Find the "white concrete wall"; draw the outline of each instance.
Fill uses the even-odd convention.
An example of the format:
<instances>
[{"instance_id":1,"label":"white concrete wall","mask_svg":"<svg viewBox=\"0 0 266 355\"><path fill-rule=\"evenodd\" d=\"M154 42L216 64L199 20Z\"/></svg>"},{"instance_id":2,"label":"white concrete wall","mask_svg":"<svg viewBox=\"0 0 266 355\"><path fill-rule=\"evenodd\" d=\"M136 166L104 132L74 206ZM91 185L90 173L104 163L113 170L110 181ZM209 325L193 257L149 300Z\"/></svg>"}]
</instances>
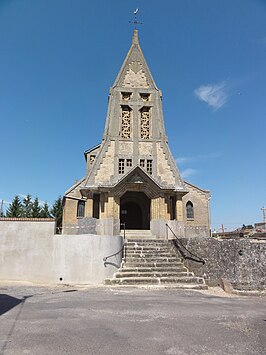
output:
<instances>
[{"instance_id":1,"label":"white concrete wall","mask_svg":"<svg viewBox=\"0 0 266 355\"><path fill-rule=\"evenodd\" d=\"M14 218L0 218L0 236L5 235L12 235L18 233L29 233L34 236L42 236L53 235L55 232L55 220L51 219L38 219L40 220L28 218L20 219Z\"/></svg>"},{"instance_id":2,"label":"white concrete wall","mask_svg":"<svg viewBox=\"0 0 266 355\"><path fill-rule=\"evenodd\" d=\"M93 285L102 284L105 278L112 277L117 268L109 264L104 268L103 258L118 251L122 246L123 240L120 236L116 236L78 235L54 235L54 222L14 222L0 221L0 280L23 281L52 284L65 283L91 284ZM121 259L121 255L113 257L107 261L120 266Z\"/></svg>"}]
</instances>

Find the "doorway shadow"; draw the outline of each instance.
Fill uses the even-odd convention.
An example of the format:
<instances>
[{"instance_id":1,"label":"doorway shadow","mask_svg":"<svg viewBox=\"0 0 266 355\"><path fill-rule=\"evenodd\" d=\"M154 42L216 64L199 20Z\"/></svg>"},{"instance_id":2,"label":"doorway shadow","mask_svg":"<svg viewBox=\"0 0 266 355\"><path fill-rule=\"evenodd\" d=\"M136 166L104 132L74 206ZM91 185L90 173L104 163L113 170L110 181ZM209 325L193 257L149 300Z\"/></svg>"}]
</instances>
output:
<instances>
[{"instance_id":1,"label":"doorway shadow","mask_svg":"<svg viewBox=\"0 0 266 355\"><path fill-rule=\"evenodd\" d=\"M138 229L136 230L145 229L150 229L150 200L144 192L127 191L120 199L120 222L124 224L126 229L132 229L130 230Z\"/></svg>"}]
</instances>

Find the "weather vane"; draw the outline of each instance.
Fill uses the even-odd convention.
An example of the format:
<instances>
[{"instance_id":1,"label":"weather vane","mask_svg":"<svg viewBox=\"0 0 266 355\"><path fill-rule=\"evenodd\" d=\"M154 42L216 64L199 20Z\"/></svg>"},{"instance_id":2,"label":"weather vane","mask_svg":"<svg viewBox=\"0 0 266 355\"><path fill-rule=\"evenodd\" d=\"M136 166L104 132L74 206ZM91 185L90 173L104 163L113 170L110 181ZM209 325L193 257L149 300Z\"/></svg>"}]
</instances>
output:
<instances>
[{"instance_id":1,"label":"weather vane","mask_svg":"<svg viewBox=\"0 0 266 355\"><path fill-rule=\"evenodd\" d=\"M135 30L137 27L137 25L141 25L142 23L143 22L138 22L137 18L137 14L139 10L137 7L136 10L134 12L134 21L129 21L129 23L134 24Z\"/></svg>"}]
</instances>

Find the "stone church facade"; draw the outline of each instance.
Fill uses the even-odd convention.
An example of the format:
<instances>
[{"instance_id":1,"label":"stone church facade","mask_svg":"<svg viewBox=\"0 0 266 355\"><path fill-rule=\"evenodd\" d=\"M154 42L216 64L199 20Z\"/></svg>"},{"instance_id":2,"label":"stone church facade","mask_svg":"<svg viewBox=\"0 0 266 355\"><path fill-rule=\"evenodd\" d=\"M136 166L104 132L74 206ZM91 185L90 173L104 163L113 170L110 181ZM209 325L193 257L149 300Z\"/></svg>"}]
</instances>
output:
<instances>
[{"instance_id":1,"label":"stone church facade","mask_svg":"<svg viewBox=\"0 0 266 355\"><path fill-rule=\"evenodd\" d=\"M175 161L169 148L165 131L162 104L162 94L155 84L139 44L138 31L134 30L132 44L116 79L110 91L105 129L101 143L85 152L86 166L86 176L70 188L64 196L63 229L63 234L84 234L89 233L101 235L119 235L124 225L127 230L150 230L152 235L159 237L165 237L169 232L166 227L166 222L178 236L196 236L194 235L209 236L210 227L209 206L210 192L184 181L181 177Z\"/></svg>"}]
</instances>

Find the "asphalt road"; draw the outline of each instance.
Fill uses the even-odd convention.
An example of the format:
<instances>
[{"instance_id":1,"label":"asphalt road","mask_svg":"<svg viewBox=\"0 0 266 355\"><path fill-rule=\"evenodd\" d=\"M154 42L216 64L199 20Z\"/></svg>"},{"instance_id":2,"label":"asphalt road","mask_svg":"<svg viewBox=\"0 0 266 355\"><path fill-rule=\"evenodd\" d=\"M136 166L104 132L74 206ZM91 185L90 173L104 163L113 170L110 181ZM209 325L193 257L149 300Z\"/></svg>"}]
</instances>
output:
<instances>
[{"instance_id":1,"label":"asphalt road","mask_svg":"<svg viewBox=\"0 0 266 355\"><path fill-rule=\"evenodd\" d=\"M266 297L219 297L196 291L161 290L129 288L103 288L77 289L73 287L52 289L39 287L11 286L0 286L0 354L94 354L118 355L145 354L177 354L181 355L188 354L233 354L266 354Z\"/></svg>"}]
</instances>

